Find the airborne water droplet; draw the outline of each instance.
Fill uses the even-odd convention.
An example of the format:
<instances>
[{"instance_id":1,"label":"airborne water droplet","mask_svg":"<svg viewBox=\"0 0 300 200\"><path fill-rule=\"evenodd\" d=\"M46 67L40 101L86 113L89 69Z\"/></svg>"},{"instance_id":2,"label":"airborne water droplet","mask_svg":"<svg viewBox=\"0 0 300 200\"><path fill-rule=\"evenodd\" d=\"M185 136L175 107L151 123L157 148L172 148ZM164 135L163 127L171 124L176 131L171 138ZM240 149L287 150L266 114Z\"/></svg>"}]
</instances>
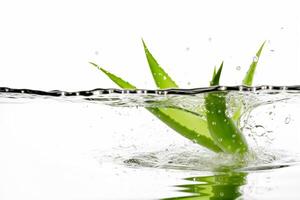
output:
<instances>
[{"instance_id":1,"label":"airborne water droplet","mask_svg":"<svg viewBox=\"0 0 300 200\"><path fill-rule=\"evenodd\" d=\"M241 70L241 66L236 66L236 70L239 71Z\"/></svg>"}]
</instances>

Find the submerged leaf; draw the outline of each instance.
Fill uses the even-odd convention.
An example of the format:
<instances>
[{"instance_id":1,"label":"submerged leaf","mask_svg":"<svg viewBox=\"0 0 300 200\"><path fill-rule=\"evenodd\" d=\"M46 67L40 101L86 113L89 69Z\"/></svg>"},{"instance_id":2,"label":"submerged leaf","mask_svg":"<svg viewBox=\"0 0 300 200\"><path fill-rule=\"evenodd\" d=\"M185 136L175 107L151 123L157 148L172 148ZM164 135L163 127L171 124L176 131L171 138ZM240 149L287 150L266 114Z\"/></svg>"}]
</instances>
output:
<instances>
[{"instance_id":1,"label":"submerged leaf","mask_svg":"<svg viewBox=\"0 0 300 200\"><path fill-rule=\"evenodd\" d=\"M266 41L264 41L262 45L260 47L256 54L256 56L253 60L244 78L242 84L248 86L252 86L252 84L256 68L257 65L262 51ZM232 117L232 119L236 122L238 121L241 115L242 111L242 107L240 106L234 113Z\"/></svg>"},{"instance_id":2,"label":"submerged leaf","mask_svg":"<svg viewBox=\"0 0 300 200\"><path fill-rule=\"evenodd\" d=\"M174 108L145 108L159 118L162 121L171 128L185 137L215 152L220 152L222 151L215 143L212 139L208 131L206 121L201 118L201 117L194 114L180 109ZM103 72L114 82L122 88L135 89L136 87L126 81L102 68L98 68Z\"/></svg>"},{"instance_id":3,"label":"submerged leaf","mask_svg":"<svg viewBox=\"0 0 300 200\"><path fill-rule=\"evenodd\" d=\"M241 132L235 124L233 120L227 116L226 111L227 110L226 105L226 92L214 92L208 94L205 98L205 106L207 111L206 115L209 132L215 142L224 152L229 153L245 153L248 149L247 143L243 136ZM210 82L211 86L219 85L220 78L223 67L223 61L217 72L214 71L214 75L212 81Z\"/></svg>"},{"instance_id":4,"label":"submerged leaf","mask_svg":"<svg viewBox=\"0 0 300 200\"><path fill-rule=\"evenodd\" d=\"M160 66L156 60L148 49L144 41L142 40L143 45L147 60L151 71L152 75L157 87L161 89L172 88L178 88L177 84L171 78Z\"/></svg>"}]
</instances>

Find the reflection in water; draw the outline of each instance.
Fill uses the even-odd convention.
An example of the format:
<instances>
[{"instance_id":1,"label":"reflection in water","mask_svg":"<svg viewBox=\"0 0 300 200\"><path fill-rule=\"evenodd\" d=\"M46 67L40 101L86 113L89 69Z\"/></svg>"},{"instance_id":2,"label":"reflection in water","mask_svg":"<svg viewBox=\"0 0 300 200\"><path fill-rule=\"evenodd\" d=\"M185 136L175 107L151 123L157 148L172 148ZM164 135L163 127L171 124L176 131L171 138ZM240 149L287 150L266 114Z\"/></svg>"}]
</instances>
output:
<instances>
[{"instance_id":1,"label":"reflection in water","mask_svg":"<svg viewBox=\"0 0 300 200\"><path fill-rule=\"evenodd\" d=\"M167 198L169 200L181 199L188 200L204 200L209 199L213 200L236 199L242 195L240 190L240 186L242 186L246 184L247 173L239 172L225 172L227 173L218 174L210 176L195 177L191 177L184 179L190 181L194 182L190 184L180 185L176 185L179 191L191 194L186 196L181 197Z\"/></svg>"}]
</instances>

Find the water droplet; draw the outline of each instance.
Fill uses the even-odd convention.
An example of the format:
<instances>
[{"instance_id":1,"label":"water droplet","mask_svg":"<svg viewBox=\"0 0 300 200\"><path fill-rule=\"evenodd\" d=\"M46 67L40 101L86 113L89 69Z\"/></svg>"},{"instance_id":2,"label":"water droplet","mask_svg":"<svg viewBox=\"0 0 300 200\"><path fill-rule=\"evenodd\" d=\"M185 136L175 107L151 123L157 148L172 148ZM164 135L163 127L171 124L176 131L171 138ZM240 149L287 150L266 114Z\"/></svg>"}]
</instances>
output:
<instances>
[{"instance_id":1,"label":"water droplet","mask_svg":"<svg viewBox=\"0 0 300 200\"><path fill-rule=\"evenodd\" d=\"M168 78L165 76L163 76L163 80L166 80Z\"/></svg>"},{"instance_id":2,"label":"water droplet","mask_svg":"<svg viewBox=\"0 0 300 200\"><path fill-rule=\"evenodd\" d=\"M236 136L236 134L234 134L233 133L232 138L235 138Z\"/></svg>"},{"instance_id":3,"label":"water droplet","mask_svg":"<svg viewBox=\"0 0 300 200\"><path fill-rule=\"evenodd\" d=\"M191 82L187 82L187 85L191 85Z\"/></svg>"},{"instance_id":4,"label":"water droplet","mask_svg":"<svg viewBox=\"0 0 300 200\"><path fill-rule=\"evenodd\" d=\"M224 193L222 192L220 192L220 196L223 197L224 195Z\"/></svg>"},{"instance_id":5,"label":"water droplet","mask_svg":"<svg viewBox=\"0 0 300 200\"><path fill-rule=\"evenodd\" d=\"M186 51L189 51L190 49L190 47L186 47Z\"/></svg>"},{"instance_id":6,"label":"water droplet","mask_svg":"<svg viewBox=\"0 0 300 200\"><path fill-rule=\"evenodd\" d=\"M223 91L227 89L226 88L225 86L221 86L221 87L218 89Z\"/></svg>"},{"instance_id":7,"label":"water droplet","mask_svg":"<svg viewBox=\"0 0 300 200\"><path fill-rule=\"evenodd\" d=\"M288 116L286 117L284 122L286 123L284 124L289 124L291 120L291 118L292 117Z\"/></svg>"},{"instance_id":8,"label":"water droplet","mask_svg":"<svg viewBox=\"0 0 300 200\"><path fill-rule=\"evenodd\" d=\"M264 126L260 125L255 125L253 130L251 130L252 132L258 136L264 136L266 134L266 130L265 130Z\"/></svg>"},{"instance_id":9,"label":"water droplet","mask_svg":"<svg viewBox=\"0 0 300 200\"><path fill-rule=\"evenodd\" d=\"M221 113L221 110L218 110L218 113Z\"/></svg>"},{"instance_id":10,"label":"water droplet","mask_svg":"<svg viewBox=\"0 0 300 200\"><path fill-rule=\"evenodd\" d=\"M258 62L258 57L256 56L253 57L253 62Z\"/></svg>"},{"instance_id":11,"label":"water droplet","mask_svg":"<svg viewBox=\"0 0 300 200\"><path fill-rule=\"evenodd\" d=\"M270 49L270 52L275 52L275 50L274 49Z\"/></svg>"},{"instance_id":12,"label":"water droplet","mask_svg":"<svg viewBox=\"0 0 300 200\"><path fill-rule=\"evenodd\" d=\"M241 66L236 66L236 70L239 71L241 70Z\"/></svg>"},{"instance_id":13,"label":"water droplet","mask_svg":"<svg viewBox=\"0 0 300 200\"><path fill-rule=\"evenodd\" d=\"M215 126L216 124L217 123L213 121L212 124L213 125Z\"/></svg>"},{"instance_id":14,"label":"water droplet","mask_svg":"<svg viewBox=\"0 0 300 200\"><path fill-rule=\"evenodd\" d=\"M208 40L210 43L212 41L212 37L209 37Z\"/></svg>"},{"instance_id":15,"label":"water droplet","mask_svg":"<svg viewBox=\"0 0 300 200\"><path fill-rule=\"evenodd\" d=\"M97 51L94 52L95 55L99 55L99 52Z\"/></svg>"},{"instance_id":16,"label":"water droplet","mask_svg":"<svg viewBox=\"0 0 300 200\"><path fill-rule=\"evenodd\" d=\"M268 89L271 90L274 88L272 86L268 86Z\"/></svg>"}]
</instances>

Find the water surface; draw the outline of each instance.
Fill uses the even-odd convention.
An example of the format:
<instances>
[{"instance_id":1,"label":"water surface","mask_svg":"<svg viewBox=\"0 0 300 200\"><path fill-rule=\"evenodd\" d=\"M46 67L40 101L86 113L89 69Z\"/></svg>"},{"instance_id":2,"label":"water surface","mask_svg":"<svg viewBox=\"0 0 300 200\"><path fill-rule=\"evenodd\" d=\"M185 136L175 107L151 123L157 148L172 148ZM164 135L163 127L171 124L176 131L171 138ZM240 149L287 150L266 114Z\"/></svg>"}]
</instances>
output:
<instances>
[{"instance_id":1,"label":"water surface","mask_svg":"<svg viewBox=\"0 0 300 200\"><path fill-rule=\"evenodd\" d=\"M299 135L296 130L300 128L297 122L300 116L300 86L259 86L255 87L235 86L218 86L205 88L158 90L135 90L101 89L71 92L55 90L51 91L42 91L26 89L0 88L1 124L3 128L0 141L1 155L5 163L1 168L1 184L0 196L4 199L18 199L22 197L29 199L284 199L298 199L300 196L296 187L300 179L299 170ZM212 153L187 140L171 130L146 111L144 107L179 108L197 114L205 120L204 96L210 92L226 92L227 98L228 116L232 115L242 104L243 112L238 123L251 147L251 151L244 161L244 166L237 165L239 157L229 155ZM53 192L47 196L51 187Z\"/></svg>"}]
</instances>

